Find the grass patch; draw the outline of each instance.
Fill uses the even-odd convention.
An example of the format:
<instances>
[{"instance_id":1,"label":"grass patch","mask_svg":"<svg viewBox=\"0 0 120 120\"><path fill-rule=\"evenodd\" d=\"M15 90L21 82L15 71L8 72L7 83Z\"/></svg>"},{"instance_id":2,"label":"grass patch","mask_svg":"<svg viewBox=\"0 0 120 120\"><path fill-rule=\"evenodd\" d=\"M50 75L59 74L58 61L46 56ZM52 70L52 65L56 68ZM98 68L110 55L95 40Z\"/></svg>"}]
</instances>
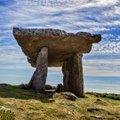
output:
<instances>
[{"instance_id":1,"label":"grass patch","mask_svg":"<svg viewBox=\"0 0 120 120\"><path fill-rule=\"evenodd\" d=\"M26 90L19 88L21 87L15 86L14 86L6 84L0 84L0 96L6 98L10 98L23 99L27 100L28 99L32 99L41 100L43 102L47 103L48 102L52 102L51 99L50 99L47 97L43 95L41 97L38 93L37 95L33 90Z\"/></svg>"},{"instance_id":2,"label":"grass patch","mask_svg":"<svg viewBox=\"0 0 120 120\"><path fill-rule=\"evenodd\" d=\"M97 96L96 97L109 98L115 100L120 100L120 94L116 94L106 93L102 93L90 92L86 92L89 94Z\"/></svg>"},{"instance_id":3,"label":"grass patch","mask_svg":"<svg viewBox=\"0 0 120 120\"><path fill-rule=\"evenodd\" d=\"M14 115L12 115L12 112L7 113L6 111L0 113L3 117L7 116L9 117L2 119L5 120L14 120L14 119L9 119L13 117L16 119L15 120L93 120L99 118L101 119L105 117L109 119L118 120L120 119L120 101L109 97L98 93L92 93L86 94L86 97L84 98L79 98L75 101L72 101L67 99L62 95L58 93L55 93L52 98L49 98L43 95L44 96L41 96L35 93L31 90L24 90L16 86L6 85L7 84L4 84L0 85L0 106L3 106L9 109L14 112ZM89 108L98 109L98 111L89 112L88 109ZM103 99L101 98L109 98L109 100ZM102 99L101 101L97 99Z\"/></svg>"},{"instance_id":4,"label":"grass patch","mask_svg":"<svg viewBox=\"0 0 120 120\"><path fill-rule=\"evenodd\" d=\"M13 112L10 110L5 108L5 109L0 108L0 120L15 120L15 117L14 112Z\"/></svg>"}]
</instances>

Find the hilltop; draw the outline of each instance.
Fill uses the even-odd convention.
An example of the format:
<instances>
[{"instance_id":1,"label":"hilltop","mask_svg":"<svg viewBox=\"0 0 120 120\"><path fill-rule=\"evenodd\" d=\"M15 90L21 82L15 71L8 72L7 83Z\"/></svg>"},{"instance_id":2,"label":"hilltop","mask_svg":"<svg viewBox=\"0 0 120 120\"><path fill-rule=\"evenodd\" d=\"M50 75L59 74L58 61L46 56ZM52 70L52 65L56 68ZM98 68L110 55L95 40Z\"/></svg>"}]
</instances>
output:
<instances>
[{"instance_id":1,"label":"hilltop","mask_svg":"<svg viewBox=\"0 0 120 120\"><path fill-rule=\"evenodd\" d=\"M79 98L74 101L70 100L68 100L65 96L60 94L61 93L55 93L52 97L48 96L47 97L43 95L34 93L34 91L30 90L24 90L16 86L13 86L5 84L1 84L0 87L0 114L1 120L14 120L15 117L15 120L120 120L120 95L114 94L105 94L91 93L87 93L85 94L86 98Z\"/></svg>"}]
</instances>

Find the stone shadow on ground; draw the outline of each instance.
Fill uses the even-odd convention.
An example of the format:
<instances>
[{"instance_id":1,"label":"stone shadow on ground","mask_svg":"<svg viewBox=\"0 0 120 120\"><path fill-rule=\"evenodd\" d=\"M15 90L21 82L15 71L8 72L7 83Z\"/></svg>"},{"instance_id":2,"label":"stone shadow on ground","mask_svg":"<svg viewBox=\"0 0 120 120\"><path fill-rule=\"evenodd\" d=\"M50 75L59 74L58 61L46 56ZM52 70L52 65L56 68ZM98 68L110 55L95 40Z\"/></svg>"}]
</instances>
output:
<instances>
[{"instance_id":1,"label":"stone shadow on ground","mask_svg":"<svg viewBox=\"0 0 120 120\"><path fill-rule=\"evenodd\" d=\"M44 103L54 102L53 98L52 100L52 95L46 95L38 93L36 93L32 90L25 90L19 87L20 86L15 86L7 84L0 84L0 97L9 98L24 99L24 100L33 99L38 100Z\"/></svg>"}]
</instances>

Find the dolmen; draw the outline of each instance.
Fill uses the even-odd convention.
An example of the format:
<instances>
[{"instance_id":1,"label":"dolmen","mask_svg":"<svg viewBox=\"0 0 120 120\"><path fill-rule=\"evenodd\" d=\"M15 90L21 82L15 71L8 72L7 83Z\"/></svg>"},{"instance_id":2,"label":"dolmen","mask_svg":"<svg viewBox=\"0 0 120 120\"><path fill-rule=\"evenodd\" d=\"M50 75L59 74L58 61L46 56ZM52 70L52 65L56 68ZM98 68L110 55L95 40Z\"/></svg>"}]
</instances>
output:
<instances>
[{"instance_id":1,"label":"dolmen","mask_svg":"<svg viewBox=\"0 0 120 120\"><path fill-rule=\"evenodd\" d=\"M62 66L63 78L63 88L64 92L69 92L73 93L78 97L83 97L84 95L84 88L83 73L82 58L83 54L88 53L90 52L92 47L93 43L97 43L101 41L101 35L99 34L92 35L92 34L84 32L71 33L67 33L67 32L63 30L53 29L37 29L17 28L13 28L13 34L17 42L21 48L23 52L27 57L28 62L32 65L31 66L36 68L36 69L29 83L26 87L29 89L32 89L36 91L41 93L45 91L46 79L47 77L48 67L58 67Z\"/></svg>"}]
</instances>

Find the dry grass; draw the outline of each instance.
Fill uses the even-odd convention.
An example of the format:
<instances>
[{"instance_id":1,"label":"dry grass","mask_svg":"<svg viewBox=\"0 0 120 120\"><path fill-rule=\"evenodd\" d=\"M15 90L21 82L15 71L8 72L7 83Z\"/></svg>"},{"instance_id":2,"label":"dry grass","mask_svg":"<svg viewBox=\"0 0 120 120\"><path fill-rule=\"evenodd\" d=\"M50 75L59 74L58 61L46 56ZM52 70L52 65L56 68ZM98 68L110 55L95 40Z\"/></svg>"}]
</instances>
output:
<instances>
[{"instance_id":1,"label":"dry grass","mask_svg":"<svg viewBox=\"0 0 120 120\"><path fill-rule=\"evenodd\" d=\"M3 106L10 109L15 115L15 120L98 120L96 119L105 120L120 120L120 101L106 98L99 98L91 94L86 94L86 98L80 98L75 101L72 101L68 100L61 95L57 93L51 98L48 98L44 96L40 97L40 96L36 94L32 91L21 90L20 88L12 86L7 85L4 85L0 86L0 106ZM98 111L93 110L92 112L88 111L88 108L98 108ZM6 119L9 120L11 119Z\"/></svg>"}]
</instances>

